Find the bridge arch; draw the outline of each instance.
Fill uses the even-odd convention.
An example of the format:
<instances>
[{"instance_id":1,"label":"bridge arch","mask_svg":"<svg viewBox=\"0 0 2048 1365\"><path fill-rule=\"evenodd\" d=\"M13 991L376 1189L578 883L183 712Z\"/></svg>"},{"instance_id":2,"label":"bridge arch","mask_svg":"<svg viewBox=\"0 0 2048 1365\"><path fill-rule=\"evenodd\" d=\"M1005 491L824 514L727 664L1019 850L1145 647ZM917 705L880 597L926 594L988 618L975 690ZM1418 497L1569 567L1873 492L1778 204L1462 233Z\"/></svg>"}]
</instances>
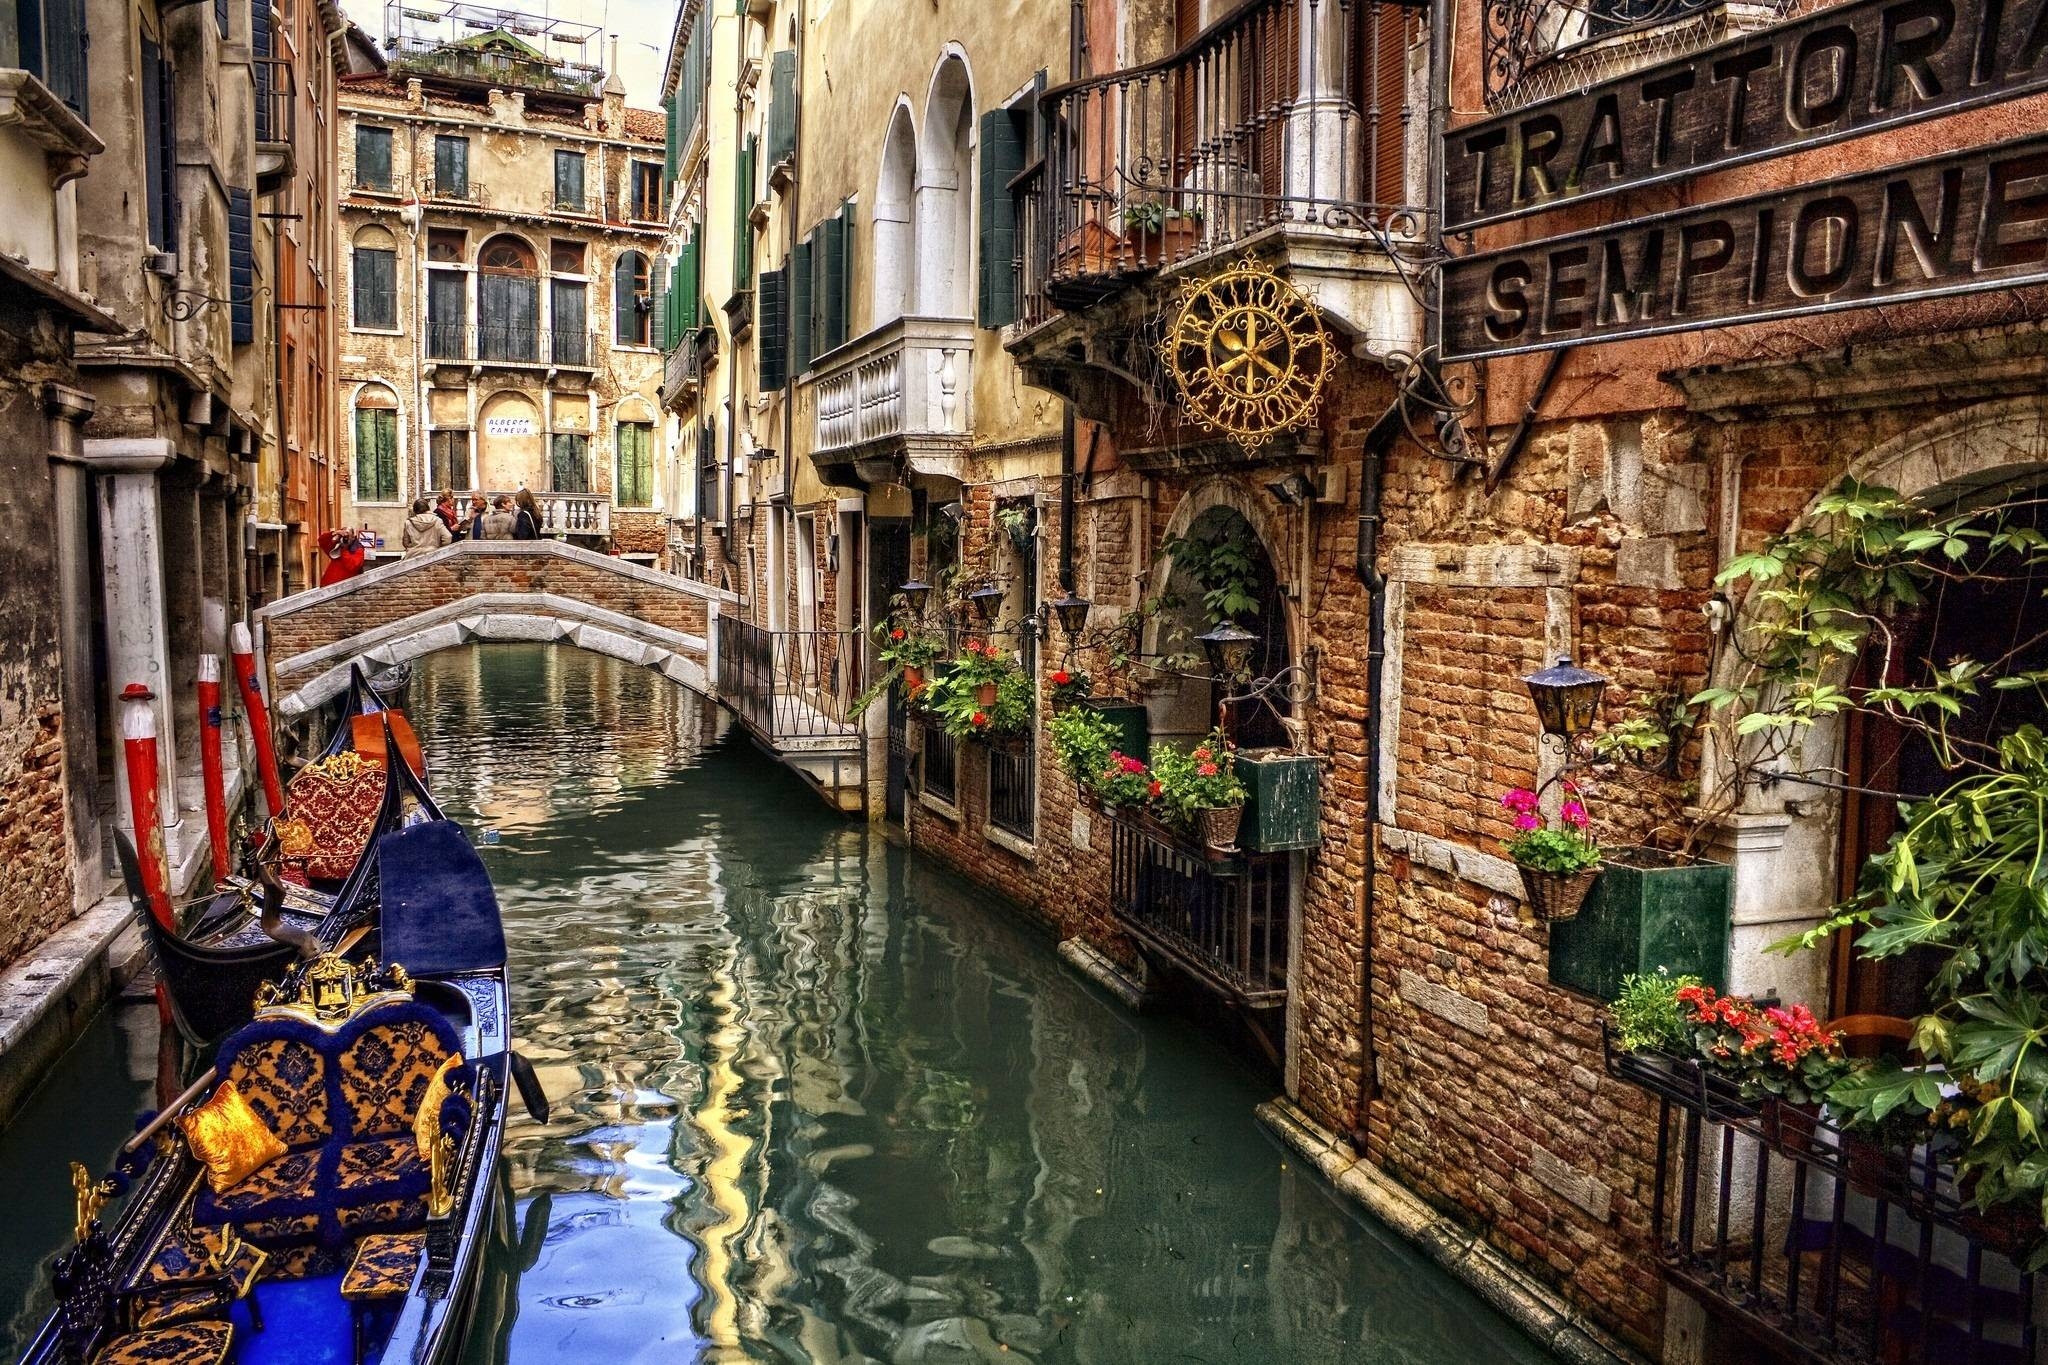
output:
<instances>
[{"instance_id":1,"label":"bridge arch","mask_svg":"<svg viewBox=\"0 0 2048 1365\"><path fill-rule=\"evenodd\" d=\"M396 562L332 587L301 593L263 608L257 614L273 709L286 722L305 716L340 694L354 665L388 666L473 642L514 641L557 643L641 664L708 698L716 698L718 617L737 603L733 594L561 542L462 542L420 557Z\"/></svg>"}]
</instances>

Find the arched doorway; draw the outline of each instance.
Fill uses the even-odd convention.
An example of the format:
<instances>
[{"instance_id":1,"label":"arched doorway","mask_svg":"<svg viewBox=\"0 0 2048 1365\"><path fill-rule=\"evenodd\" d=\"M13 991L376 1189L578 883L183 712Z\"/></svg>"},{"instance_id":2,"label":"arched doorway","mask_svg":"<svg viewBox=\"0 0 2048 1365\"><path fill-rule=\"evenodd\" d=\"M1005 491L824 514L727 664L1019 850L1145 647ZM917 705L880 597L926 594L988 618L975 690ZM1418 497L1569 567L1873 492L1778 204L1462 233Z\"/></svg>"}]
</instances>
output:
<instances>
[{"instance_id":1,"label":"arched doorway","mask_svg":"<svg viewBox=\"0 0 2048 1365\"><path fill-rule=\"evenodd\" d=\"M481 434L479 439L478 474L484 488L494 491L512 491L521 487L546 488L543 476L544 441L537 407L532 398L515 390L492 395L481 407Z\"/></svg>"},{"instance_id":2,"label":"arched doorway","mask_svg":"<svg viewBox=\"0 0 2048 1365\"><path fill-rule=\"evenodd\" d=\"M1292 663L1287 618L1278 572L1259 532L1238 508L1220 503L1196 512L1181 532L1169 536L1164 547L1165 575L1148 645L1169 680L1152 702L1153 733L1165 736L1202 734L1220 721L1240 748L1291 747L1283 719L1288 712L1284 699L1259 694L1258 681L1279 677ZM1250 680L1225 687L1210 679L1210 664L1200 638L1227 620L1257 637L1249 661Z\"/></svg>"},{"instance_id":3,"label":"arched doorway","mask_svg":"<svg viewBox=\"0 0 2048 1365\"><path fill-rule=\"evenodd\" d=\"M925 316L965 318L972 314L972 129L973 103L971 81L965 60L955 52L942 59L928 93L918 163L915 234L917 311Z\"/></svg>"},{"instance_id":4,"label":"arched doorway","mask_svg":"<svg viewBox=\"0 0 2048 1365\"><path fill-rule=\"evenodd\" d=\"M487 241L478 256L478 356L485 360L532 362L539 358L539 274L535 250L521 238L502 234Z\"/></svg>"}]
</instances>

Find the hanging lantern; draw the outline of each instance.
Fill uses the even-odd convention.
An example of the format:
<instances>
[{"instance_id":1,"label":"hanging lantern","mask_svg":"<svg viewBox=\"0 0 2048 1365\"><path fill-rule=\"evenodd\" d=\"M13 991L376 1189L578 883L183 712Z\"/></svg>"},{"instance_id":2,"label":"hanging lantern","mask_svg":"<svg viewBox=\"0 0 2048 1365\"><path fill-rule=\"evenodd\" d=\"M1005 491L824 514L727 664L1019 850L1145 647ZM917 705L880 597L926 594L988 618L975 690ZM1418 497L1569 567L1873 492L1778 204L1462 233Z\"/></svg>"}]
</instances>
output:
<instances>
[{"instance_id":1,"label":"hanging lantern","mask_svg":"<svg viewBox=\"0 0 2048 1365\"><path fill-rule=\"evenodd\" d=\"M1260 637L1227 620L1197 638L1203 646L1209 662L1212 676L1219 680L1232 680L1249 676L1252 653Z\"/></svg>"},{"instance_id":2,"label":"hanging lantern","mask_svg":"<svg viewBox=\"0 0 2048 1365\"><path fill-rule=\"evenodd\" d=\"M908 609L915 617L922 618L933 586L920 580L913 579L902 584L898 590L903 598Z\"/></svg>"},{"instance_id":3,"label":"hanging lantern","mask_svg":"<svg viewBox=\"0 0 2048 1365\"><path fill-rule=\"evenodd\" d=\"M1050 604L1063 630L1070 640L1078 636L1085 627L1092 604L1089 600L1076 595L1070 590L1067 595Z\"/></svg>"},{"instance_id":4,"label":"hanging lantern","mask_svg":"<svg viewBox=\"0 0 2048 1365\"><path fill-rule=\"evenodd\" d=\"M1536 708L1543 733L1568 741L1591 728L1609 680L1604 676L1575 666L1566 658L1560 658L1555 665L1523 678Z\"/></svg>"},{"instance_id":5,"label":"hanging lantern","mask_svg":"<svg viewBox=\"0 0 2048 1365\"><path fill-rule=\"evenodd\" d=\"M998 607L1005 595L1004 590L992 583L988 583L968 595L968 601L978 622L987 625L993 621Z\"/></svg>"}]
</instances>

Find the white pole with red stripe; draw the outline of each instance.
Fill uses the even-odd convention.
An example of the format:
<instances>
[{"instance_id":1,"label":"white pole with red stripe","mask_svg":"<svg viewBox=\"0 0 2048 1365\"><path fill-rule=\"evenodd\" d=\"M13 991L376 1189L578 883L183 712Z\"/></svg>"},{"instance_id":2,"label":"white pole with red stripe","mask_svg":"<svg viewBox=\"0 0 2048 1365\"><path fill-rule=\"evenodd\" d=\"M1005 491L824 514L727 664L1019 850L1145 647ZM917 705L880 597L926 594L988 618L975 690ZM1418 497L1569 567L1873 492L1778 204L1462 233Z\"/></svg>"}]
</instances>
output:
<instances>
[{"instance_id":1,"label":"white pole with red stripe","mask_svg":"<svg viewBox=\"0 0 2048 1365\"><path fill-rule=\"evenodd\" d=\"M267 708L257 681L252 638L246 623L236 622L232 628L232 659L238 685L248 717L268 814L273 819L280 818L284 810L284 800Z\"/></svg>"},{"instance_id":2,"label":"white pole with red stripe","mask_svg":"<svg viewBox=\"0 0 2048 1365\"><path fill-rule=\"evenodd\" d=\"M153 918L165 929L175 932L176 924L170 889L170 873L163 832L159 799L159 764L154 695L143 683L129 683L121 693L124 753L136 847L146 897Z\"/></svg>"},{"instance_id":3,"label":"white pole with red stripe","mask_svg":"<svg viewBox=\"0 0 2048 1365\"><path fill-rule=\"evenodd\" d=\"M197 690L200 722L201 762L208 833L213 869L217 881L226 880L231 870L228 818L223 759L220 659L217 655L208 653L199 655Z\"/></svg>"}]
</instances>

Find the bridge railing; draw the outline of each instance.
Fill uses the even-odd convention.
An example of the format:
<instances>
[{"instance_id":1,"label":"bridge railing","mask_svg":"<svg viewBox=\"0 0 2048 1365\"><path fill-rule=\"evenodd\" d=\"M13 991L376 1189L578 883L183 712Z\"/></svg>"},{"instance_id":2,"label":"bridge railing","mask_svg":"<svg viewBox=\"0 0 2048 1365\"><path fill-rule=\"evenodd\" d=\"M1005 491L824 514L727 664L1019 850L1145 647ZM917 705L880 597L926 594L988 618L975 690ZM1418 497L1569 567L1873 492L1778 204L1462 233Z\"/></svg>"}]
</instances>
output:
<instances>
[{"instance_id":1,"label":"bridge railing","mask_svg":"<svg viewBox=\"0 0 2048 1365\"><path fill-rule=\"evenodd\" d=\"M752 622L721 615L718 621L718 688L720 696L751 729L771 743L784 744L825 741L856 741L862 733L861 717L852 713L852 703L866 689L866 644L859 631L772 630Z\"/></svg>"},{"instance_id":2,"label":"bridge railing","mask_svg":"<svg viewBox=\"0 0 2048 1365\"><path fill-rule=\"evenodd\" d=\"M603 536L610 532L610 501L603 494L558 492L534 490L533 495L541 510L541 534L546 535L580 535ZM500 496L511 496L515 490L456 489L456 503L466 517L472 496L481 496L488 503Z\"/></svg>"}]
</instances>

